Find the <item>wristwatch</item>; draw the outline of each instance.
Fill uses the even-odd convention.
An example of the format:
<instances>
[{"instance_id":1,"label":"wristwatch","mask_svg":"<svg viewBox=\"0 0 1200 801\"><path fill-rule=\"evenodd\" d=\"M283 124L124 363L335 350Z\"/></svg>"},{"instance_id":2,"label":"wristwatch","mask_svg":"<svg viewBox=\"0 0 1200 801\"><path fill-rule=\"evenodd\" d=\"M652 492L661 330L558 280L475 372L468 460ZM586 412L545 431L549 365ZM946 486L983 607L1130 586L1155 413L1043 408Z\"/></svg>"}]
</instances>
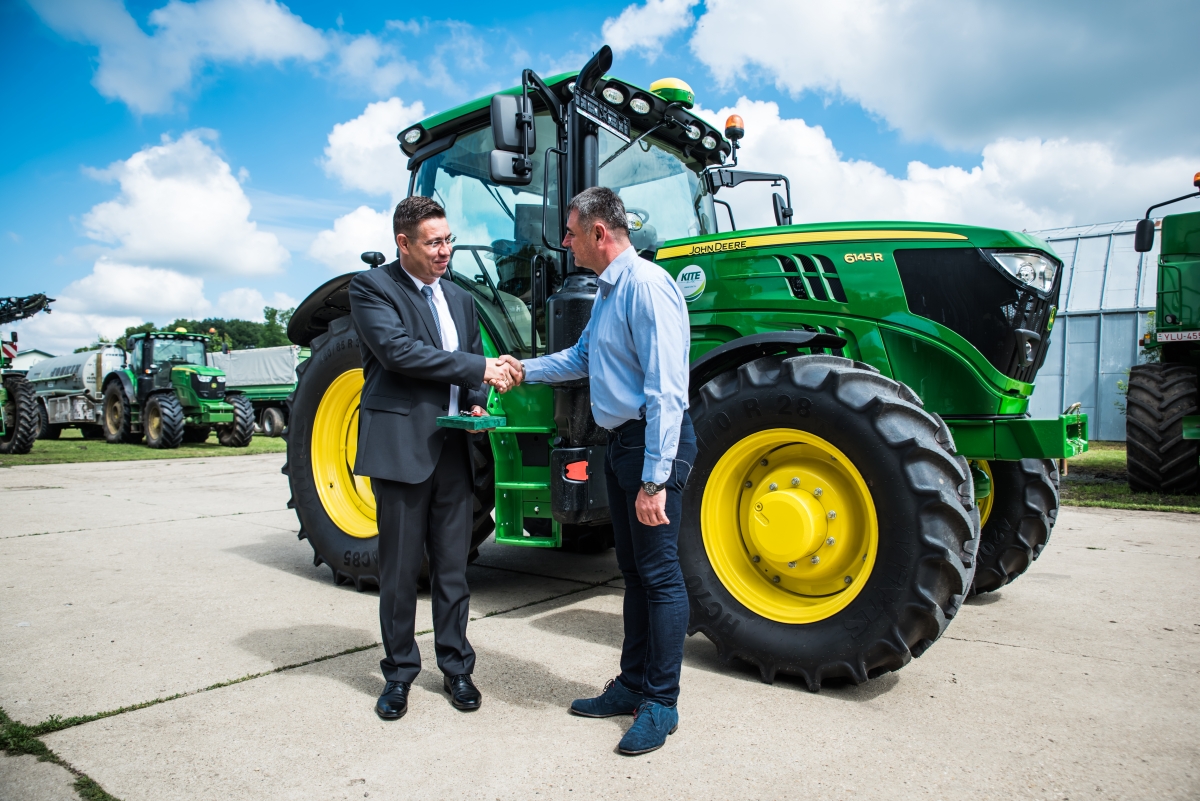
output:
<instances>
[{"instance_id":1,"label":"wristwatch","mask_svg":"<svg viewBox=\"0 0 1200 801\"><path fill-rule=\"evenodd\" d=\"M665 488L666 484L655 484L657 483L647 481L642 483L642 488L647 496L653 496L660 492Z\"/></svg>"}]
</instances>

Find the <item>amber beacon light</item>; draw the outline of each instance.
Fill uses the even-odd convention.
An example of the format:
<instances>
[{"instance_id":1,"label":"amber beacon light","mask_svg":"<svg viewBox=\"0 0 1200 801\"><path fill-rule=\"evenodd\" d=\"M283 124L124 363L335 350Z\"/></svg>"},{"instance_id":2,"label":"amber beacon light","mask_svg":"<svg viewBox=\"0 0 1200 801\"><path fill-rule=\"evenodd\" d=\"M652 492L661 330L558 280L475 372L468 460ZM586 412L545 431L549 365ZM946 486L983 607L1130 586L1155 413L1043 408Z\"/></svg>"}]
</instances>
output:
<instances>
[{"instance_id":1,"label":"amber beacon light","mask_svg":"<svg viewBox=\"0 0 1200 801\"><path fill-rule=\"evenodd\" d=\"M732 141L737 141L744 137L745 132L745 128L743 119L740 115L732 114L727 119L725 123L725 132L726 138ZM1200 179L1200 173L1198 173L1196 178Z\"/></svg>"}]
</instances>

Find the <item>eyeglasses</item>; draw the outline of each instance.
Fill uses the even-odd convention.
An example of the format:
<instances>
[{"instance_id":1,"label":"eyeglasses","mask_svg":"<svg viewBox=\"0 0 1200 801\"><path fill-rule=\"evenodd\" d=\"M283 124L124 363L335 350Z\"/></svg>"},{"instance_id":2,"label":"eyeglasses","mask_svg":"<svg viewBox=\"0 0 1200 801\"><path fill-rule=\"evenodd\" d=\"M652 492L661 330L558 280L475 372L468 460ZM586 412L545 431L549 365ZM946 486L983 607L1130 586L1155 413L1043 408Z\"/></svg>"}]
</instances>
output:
<instances>
[{"instance_id":1,"label":"eyeglasses","mask_svg":"<svg viewBox=\"0 0 1200 801\"><path fill-rule=\"evenodd\" d=\"M457 240L457 238L454 234L447 237L429 240L421 243L422 245L431 250L440 250L443 246L452 247Z\"/></svg>"}]
</instances>

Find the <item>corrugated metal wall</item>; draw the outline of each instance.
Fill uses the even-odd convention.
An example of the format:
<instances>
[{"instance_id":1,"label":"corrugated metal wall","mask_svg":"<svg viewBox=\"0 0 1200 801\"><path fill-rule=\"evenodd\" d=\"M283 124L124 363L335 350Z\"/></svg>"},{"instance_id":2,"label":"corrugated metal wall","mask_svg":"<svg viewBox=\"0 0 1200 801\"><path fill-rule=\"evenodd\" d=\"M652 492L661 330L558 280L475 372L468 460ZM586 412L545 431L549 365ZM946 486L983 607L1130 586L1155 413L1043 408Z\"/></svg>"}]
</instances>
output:
<instances>
[{"instance_id":1,"label":"corrugated metal wall","mask_svg":"<svg viewBox=\"0 0 1200 801\"><path fill-rule=\"evenodd\" d=\"M1155 307L1159 236L1152 251L1142 255L1133 250L1134 221L1028 232L1047 240L1065 264L1059 308L1046 361L1038 376L1029 412L1035 417L1054 417L1076 401L1088 415L1091 440L1125 440L1125 419L1117 405L1122 399L1118 387L1130 367L1138 361L1138 340L1146 330L1148 315Z\"/></svg>"}]
</instances>

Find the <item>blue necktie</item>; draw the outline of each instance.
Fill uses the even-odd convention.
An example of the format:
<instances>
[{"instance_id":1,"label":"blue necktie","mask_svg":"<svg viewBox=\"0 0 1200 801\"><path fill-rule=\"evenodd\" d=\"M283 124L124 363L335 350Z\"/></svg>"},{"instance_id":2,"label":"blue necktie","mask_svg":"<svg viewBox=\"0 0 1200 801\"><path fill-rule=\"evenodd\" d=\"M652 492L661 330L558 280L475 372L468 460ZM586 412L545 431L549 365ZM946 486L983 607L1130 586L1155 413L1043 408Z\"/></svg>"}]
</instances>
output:
<instances>
[{"instance_id":1,"label":"blue necktie","mask_svg":"<svg viewBox=\"0 0 1200 801\"><path fill-rule=\"evenodd\" d=\"M433 298L433 291L431 286L427 285L421 287L421 292L427 301L433 317L439 338L439 342L444 348L444 338L442 332L438 310L435 305Z\"/></svg>"}]
</instances>

